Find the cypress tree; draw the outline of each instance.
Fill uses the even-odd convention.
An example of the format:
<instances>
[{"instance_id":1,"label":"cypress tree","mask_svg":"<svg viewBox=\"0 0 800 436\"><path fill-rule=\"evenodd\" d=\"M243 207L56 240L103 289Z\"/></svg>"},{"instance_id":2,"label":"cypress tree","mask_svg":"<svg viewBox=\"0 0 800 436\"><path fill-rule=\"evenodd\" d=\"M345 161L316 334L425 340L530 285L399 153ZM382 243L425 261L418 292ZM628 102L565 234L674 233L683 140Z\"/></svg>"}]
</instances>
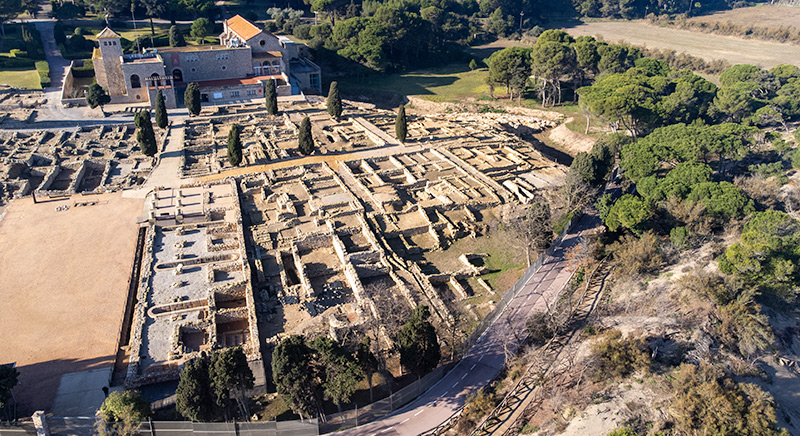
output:
<instances>
[{"instance_id":1,"label":"cypress tree","mask_svg":"<svg viewBox=\"0 0 800 436\"><path fill-rule=\"evenodd\" d=\"M86 98L87 103L89 104L91 108L95 108L98 106L102 106L110 102L111 100L110 96L106 92L98 83L94 83L89 86Z\"/></svg>"},{"instance_id":2,"label":"cypress tree","mask_svg":"<svg viewBox=\"0 0 800 436\"><path fill-rule=\"evenodd\" d=\"M170 47L181 47L186 45L185 39L183 34L177 25L172 25L169 30L169 41Z\"/></svg>"},{"instance_id":3,"label":"cypress tree","mask_svg":"<svg viewBox=\"0 0 800 436\"><path fill-rule=\"evenodd\" d=\"M403 367L419 378L436 367L441 357L440 347L436 335L435 329L428 320L430 312L427 306L421 305L415 308L409 321L403 326L398 334L398 343L400 354L400 362Z\"/></svg>"},{"instance_id":4,"label":"cypress tree","mask_svg":"<svg viewBox=\"0 0 800 436\"><path fill-rule=\"evenodd\" d=\"M140 146L142 153L149 157L154 156L157 152L157 147L155 135L152 124L149 111L144 110L135 115L135 123L138 128L137 133L137 140Z\"/></svg>"},{"instance_id":5,"label":"cypress tree","mask_svg":"<svg viewBox=\"0 0 800 436\"><path fill-rule=\"evenodd\" d=\"M342 110L342 102L339 94L338 87L338 83L334 81L330 83L329 93L327 99L327 110L329 114L333 117L337 119L341 116Z\"/></svg>"},{"instance_id":6,"label":"cypress tree","mask_svg":"<svg viewBox=\"0 0 800 436\"><path fill-rule=\"evenodd\" d=\"M195 82L191 82L187 87L184 94L184 102L190 114L196 116L201 112L201 106L199 85Z\"/></svg>"},{"instance_id":7,"label":"cypress tree","mask_svg":"<svg viewBox=\"0 0 800 436\"><path fill-rule=\"evenodd\" d=\"M168 117L163 94L161 90L158 90L156 100L157 98L155 113L156 124L162 129L166 128L168 124Z\"/></svg>"},{"instance_id":8,"label":"cypress tree","mask_svg":"<svg viewBox=\"0 0 800 436\"><path fill-rule=\"evenodd\" d=\"M395 123L395 127L396 137L401 143L404 142L407 136L407 122L406 118L404 105L401 105L398 112Z\"/></svg>"},{"instance_id":9,"label":"cypress tree","mask_svg":"<svg viewBox=\"0 0 800 436\"><path fill-rule=\"evenodd\" d=\"M194 421L207 421L213 419L214 411L214 402L211 391L210 384L208 364L204 358L196 358L186 363L180 374L180 378L178 386L176 390L176 409L181 415Z\"/></svg>"},{"instance_id":10,"label":"cypress tree","mask_svg":"<svg viewBox=\"0 0 800 436\"><path fill-rule=\"evenodd\" d=\"M265 102L268 115L274 115L278 114L277 89L276 83L274 79L270 79L267 83L265 93Z\"/></svg>"},{"instance_id":11,"label":"cypress tree","mask_svg":"<svg viewBox=\"0 0 800 436\"><path fill-rule=\"evenodd\" d=\"M242 159L242 146L239 133L239 124L233 124L230 129L227 142L228 148L228 157L229 163L233 166L237 166L241 163Z\"/></svg>"},{"instance_id":12,"label":"cypress tree","mask_svg":"<svg viewBox=\"0 0 800 436\"><path fill-rule=\"evenodd\" d=\"M304 117L300 125L298 135L298 139L299 141L298 146L302 154L306 155L310 155L314 152L315 146L313 140L310 121L308 117Z\"/></svg>"}]
</instances>

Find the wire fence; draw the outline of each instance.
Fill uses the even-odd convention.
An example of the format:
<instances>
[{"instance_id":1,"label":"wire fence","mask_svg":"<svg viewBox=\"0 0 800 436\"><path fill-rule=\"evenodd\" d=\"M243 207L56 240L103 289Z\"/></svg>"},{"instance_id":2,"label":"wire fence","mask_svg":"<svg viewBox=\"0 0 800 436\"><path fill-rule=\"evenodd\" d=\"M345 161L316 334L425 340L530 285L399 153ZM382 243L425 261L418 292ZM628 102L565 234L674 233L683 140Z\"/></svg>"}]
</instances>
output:
<instances>
[{"instance_id":1,"label":"wire fence","mask_svg":"<svg viewBox=\"0 0 800 436\"><path fill-rule=\"evenodd\" d=\"M447 372L454 367L456 363L451 363L440 367L418 380L392 394L388 397L363 407L328 415L326 421L320 424L320 433L323 434L358 426L384 417L392 412L401 408L409 403L426 391L444 377Z\"/></svg>"}]
</instances>

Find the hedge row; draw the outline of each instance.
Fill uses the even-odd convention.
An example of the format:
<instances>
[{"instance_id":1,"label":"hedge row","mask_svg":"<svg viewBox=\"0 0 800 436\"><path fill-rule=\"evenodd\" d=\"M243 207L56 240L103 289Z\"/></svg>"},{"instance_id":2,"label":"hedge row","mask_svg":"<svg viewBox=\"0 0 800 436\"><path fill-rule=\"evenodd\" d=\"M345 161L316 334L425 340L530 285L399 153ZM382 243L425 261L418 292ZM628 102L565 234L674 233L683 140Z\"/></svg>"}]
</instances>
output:
<instances>
[{"instance_id":1,"label":"hedge row","mask_svg":"<svg viewBox=\"0 0 800 436\"><path fill-rule=\"evenodd\" d=\"M50 72L49 65L46 61L36 61L35 66L40 79L40 83L43 89L51 86Z\"/></svg>"},{"instance_id":2,"label":"hedge row","mask_svg":"<svg viewBox=\"0 0 800 436\"><path fill-rule=\"evenodd\" d=\"M83 66L76 66L72 68L72 73L73 77L78 78L89 78L95 76L93 65L93 61L91 59L83 60Z\"/></svg>"},{"instance_id":3,"label":"hedge row","mask_svg":"<svg viewBox=\"0 0 800 436\"><path fill-rule=\"evenodd\" d=\"M18 57L12 57L0 56L0 69L17 68L30 68L34 66L34 60L28 58Z\"/></svg>"}]
</instances>

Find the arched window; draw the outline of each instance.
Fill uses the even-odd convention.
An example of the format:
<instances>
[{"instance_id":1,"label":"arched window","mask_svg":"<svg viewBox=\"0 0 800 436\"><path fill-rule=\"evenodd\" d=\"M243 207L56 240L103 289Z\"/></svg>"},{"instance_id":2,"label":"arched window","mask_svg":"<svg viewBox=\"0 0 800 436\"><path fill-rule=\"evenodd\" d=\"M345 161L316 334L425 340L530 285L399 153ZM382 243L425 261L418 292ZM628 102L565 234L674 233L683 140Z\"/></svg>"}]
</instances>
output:
<instances>
[{"instance_id":1,"label":"arched window","mask_svg":"<svg viewBox=\"0 0 800 436\"><path fill-rule=\"evenodd\" d=\"M154 73L151 75L151 79L155 79L153 81L153 86L160 86L162 85L162 81L160 80L160 76L158 73Z\"/></svg>"},{"instance_id":2,"label":"arched window","mask_svg":"<svg viewBox=\"0 0 800 436\"><path fill-rule=\"evenodd\" d=\"M140 79L138 75L134 74L130 77L131 88L135 89L141 87Z\"/></svg>"},{"instance_id":3,"label":"arched window","mask_svg":"<svg viewBox=\"0 0 800 436\"><path fill-rule=\"evenodd\" d=\"M174 69L172 73L174 81L177 82L181 82L183 81L182 72L180 69Z\"/></svg>"}]
</instances>

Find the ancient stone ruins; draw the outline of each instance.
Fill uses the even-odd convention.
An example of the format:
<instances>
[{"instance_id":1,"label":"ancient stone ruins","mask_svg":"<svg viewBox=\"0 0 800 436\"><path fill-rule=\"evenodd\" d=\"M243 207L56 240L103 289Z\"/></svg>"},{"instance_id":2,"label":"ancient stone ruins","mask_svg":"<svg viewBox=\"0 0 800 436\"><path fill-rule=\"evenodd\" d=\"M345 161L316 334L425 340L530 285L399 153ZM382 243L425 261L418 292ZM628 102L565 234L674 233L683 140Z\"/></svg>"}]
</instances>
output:
<instances>
[{"instance_id":1,"label":"ancient stone ruins","mask_svg":"<svg viewBox=\"0 0 800 436\"><path fill-rule=\"evenodd\" d=\"M481 276L487 273L482 253L460 254L444 263L431 262L431 256L463 238L473 238L487 232L489 218L501 216L501 206L538 201L536 191L551 186L567 169L542 155L531 142L521 139L556 124L526 115L458 113L410 116L408 140L402 144L394 138L395 113L364 104L346 104L342 118L330 118L321 102L300 102L285 106L280 116L267 116L262 105L216 108L213 114L188 119L184 126L158 133L159 149L182 127L184 142L180 157L172 161L181 185L138 190L145 199L141 217L131 217L142 225L121 348L126 358L116 360L115 379L131 388L178 378L181 363L200 353L231 346L243 346L259 383L265 375L262 353L288 334L345 336L354 330L374 331L383 349L393 347L387 331L401 325L416 304L430 306L437 327L449 328L459 319L477 323L498 299L495 291ZM0 202L35 192L43 197L136 188L146 182L155 161L140 154L132 125L79 128L73 132L4 133L0 138ZM244 163L233 171L227 159L226 138L233 123L241 127ZM306 158L297 149L298 125L308 115L317 151Z\"/></svg>"}]
</instances>

